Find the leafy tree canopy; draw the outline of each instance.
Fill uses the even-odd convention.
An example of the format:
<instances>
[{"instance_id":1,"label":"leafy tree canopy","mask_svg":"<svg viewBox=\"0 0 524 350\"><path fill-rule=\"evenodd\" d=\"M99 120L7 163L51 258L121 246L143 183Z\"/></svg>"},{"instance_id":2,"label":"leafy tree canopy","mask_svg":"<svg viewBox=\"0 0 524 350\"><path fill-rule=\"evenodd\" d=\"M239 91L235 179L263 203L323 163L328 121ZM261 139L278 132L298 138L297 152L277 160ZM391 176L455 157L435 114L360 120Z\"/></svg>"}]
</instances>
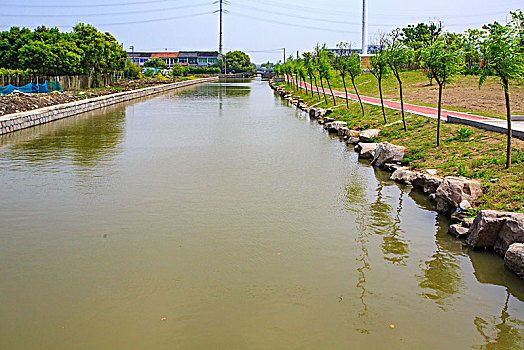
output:
<instances>
[{"instance_id":1,"label":"leafy tree canopy","mask_svg":"<svg viewBox=\"0 0 524 350\"><path fill-rule=\"evenodd\" d=\"M102 74L124 69L126 53L121 46L110 33L101 33L95 27L81 23L74 27L72 32L62 32L57 28L49 28L41 26L32 31L26 28L13 27L7 31L0 32L0 68L13 69L32 70L34 74L51 75Z\"/></svg>"},{"instance_id":2,"label":"leafy tree canopy","mask_svg":"<svg viewBox=\"0 0 524 350\"><path fill-rule=\"evenodd\" d=\"M244 72L252 72L254 71L252 63L249 56L245 53L241 51L230 51L225 55L227 72L239 73Z\"/></svg>"}]
</instances>

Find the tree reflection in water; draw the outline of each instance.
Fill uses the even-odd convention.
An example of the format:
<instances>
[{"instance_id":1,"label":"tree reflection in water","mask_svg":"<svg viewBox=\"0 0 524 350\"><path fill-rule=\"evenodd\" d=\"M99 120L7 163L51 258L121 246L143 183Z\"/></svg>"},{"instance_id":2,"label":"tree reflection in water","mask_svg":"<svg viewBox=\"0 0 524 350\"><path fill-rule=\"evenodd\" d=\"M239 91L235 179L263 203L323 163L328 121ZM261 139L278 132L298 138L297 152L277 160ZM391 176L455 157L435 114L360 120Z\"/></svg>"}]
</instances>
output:
<instances>
[{"instance_id":1,"label":"tree reflection in water","mask_svg":"<svg viewBox=\"0 0 524 350\"><path fill-rule=\"evenodd\" d=\"M489 316L484 319L479 316L475 317L474 323L478 331L485 340L486 344L482 346L482 349L520 349L524 348L524 333L523 335L524 322L515 318L511 318L508 310L508 306L510 298L510 292L506 288L506 298L501 313L500 317L494 316Z\"/></svg>"},{"instance_id":2,"label":"tree reflection in water","mask_svg":"<svg viewBox=\"0 0 524 350\"><path fill-rule=\"evenodd\" d=\"M402 230L400 226L402 208L404 193L400 190L398 202L394 217L392 217L392 207L383 201L383 197L382 193L384 185L381 181L377 188L377 193L376 200L370 205L370 213L373 224L374 233L382 236L382 240L381 249L385 260L393 264L402 265L406 265L406 261L409 256L409 246L401 236Z\"/></svg>"},{"instance_id":3,"label":"tree reflection in water","mask_svg":"<svg viewBox=\"0 0 524 350\"><path fill-rule=\"evenodd\" d=\"M107 113L93 112L82 116L69 118L40 126L35 129L29 129L20 131L22 138L17 140L3 156L10 160L19 159L25 160L24 164L33 167L45 167L53 170L55 162L61 159L68 159L79 168L89 169L100 163L111 159L115 156L118 146L122 141L124 133L126 113L123 107L112 107Z\"/></svg>"},{"instance_id":4,"label":"tree reflection in water","mask_svg":"<svg viewBox=\"0 0 524 350\"><path fill-rule=\"evenodd\" d=\"M359 254L356 260L358 263L357 267L358 277L356 286L360 291L360 300L362 307L358 314L358 318L362 319L367 316L368 308L366 297L373 293L366 288L366 274L370 269L369 255L368 246L372 235L377 235L383 238L380 246L384 260L389 263L397 265L405 265L406 261L409 256L409 245L402 237L402 230L400 226L404 193L400 191L399 198L395 208L390 205L383 193L386 186L391 185L386 182L379 180L374 200L370 203L366 197L366 189L367 185L364 180L352 175L351 181L346 187L346 199L345 197L346 208L356 214L356 222L358 230L356 240L360 248ZM370 333L366 328L360 328L356 330L362 333ZM362 324L365 325L364 319Z\"/></svg>"},{"instance_id":5,"label":"tree reflection in water","mask_svg":"<svg viewBox=\"0 0 524 350\"><path fill-rule=\"evenodd\" d=\"M437 217L437 234L435 238L436 248L436 252L427 260L421 264L422 275L418 276L419 281L419 285L423 290L421 293L422 296L435 302L441 309L445 310L457 300L457 295L463 291L464 287L462 272L457 258L457 254L444 248L443 243L439 238L439 232L447 230L447 225L442 225Z\"/></svg>"},{"instance_id":6,"label":"tree reflection in water","mask_svg":"<svg viewBox=\"0 0 524 350\"><path fill-rule=\"evenodd\" d=\"M369 234L367 230L367 217L365 208L367 207L366 192L367 183L364 178L359 176L356 170L349 178L351 183L346 184L344 201L346 209L355 213L358 230L357 234L355 238L360 248L360 252L356 259L357 263L357 270L358 275L356 287L360 290L359 300L363 306L358 313L359 320L361 319L360 327L355 330L364 334L369 334L369 330L366 328L367 322L366 318L368 310L368 306L366 302L366 296L373 294L366 288L366 272L370 270L369 255L367 245L369 242Z\"/></svg>"}]
</instances>

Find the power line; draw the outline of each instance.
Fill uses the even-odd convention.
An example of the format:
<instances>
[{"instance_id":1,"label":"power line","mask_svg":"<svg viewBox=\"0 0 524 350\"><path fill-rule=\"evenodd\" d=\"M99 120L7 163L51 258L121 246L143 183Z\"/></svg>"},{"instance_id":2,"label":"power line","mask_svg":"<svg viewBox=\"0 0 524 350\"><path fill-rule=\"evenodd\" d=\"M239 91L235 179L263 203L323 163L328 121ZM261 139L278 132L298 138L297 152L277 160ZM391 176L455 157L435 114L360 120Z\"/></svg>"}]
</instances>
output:
<instances>
[{"instance_id":1,"label":"power line","mask_svg":"<svg viewBox=\"0 0 524 350\"><path fill-rule=\"evenodd\" d=\"M354 11L343 11L338 8L334 11L328 10L324 8L305 6L297 6L293 4L287 4L281 1L263 0L258 0L251 3L258 3L272 5L279 9L285 8L297 11L309 11L315 14L324 13L333 16L346 17L351 16L356 18L360 17L360 7ZM496 11L488 13L461 15L453 15L458 12L457 9L449 9L454 13L450 15L442 14L437 14L436 17L440 16L448 18L465 18L469 17L492 16L507 14L507 11ZM390 11L388 12L373 11L373 15L379 15L386 16L390 18L395 17L411 17L414 15L409 13L409 9L402 8L402 14L395 14ZM420 17L421 10L412 9L411 12ZM468 14L472 9L467 9ZM434 11L431 16L435 16Z\"/></svg>"},{"instance_id":2,"label":"power line","mask_svg":"<svg viewBox=\"0 0 524 350\"><path fill-rule=\"evenodd\" d=\"M345 33L358 34L359 32L334 29L319 27L307 25L300 25L300 24L284 22L266 19L239 13L238 15L235 11L230 11L230 13L237 17L247 18L268 23L280 24L281 25L290 26L299 28L312 29L324 31L336 32Z\"/></svg>"},{"instance_id":3,"label":"power line","mask_svg":"<svg viewBox=\"0 0 524 350\"><path fill-rule=\"evenodd\" d=\"M135 21L119 22L109 23L105 23L91 24L94 26L109 26L118 25L137 24L155 22L168 21L178 19L189 18L206 15L213 14L214 13L211 11L198 13L179 16L168 17L152 19ZM68 24L55 24L51 26L58 27L71 28L75 26ZM12 25L1 25L0 27L6 28L13 27Z\"/></svg>"},{"instance_id":4,"label":"power line","mask_svg":"<svg viewBox=\"0 0 524 350\"><path fill-rule=\"evenodd\" d=\"M92 4L88 5L34 5L30 4L10 3L1 3L0 6L14 7L31 8L88 8L105 7L128 6L148 4L157 3L174 2L180 0L150 0L148 1L140 1L121 3Z\"/></svg>"},{"instance_id":5,"label":"power line","mask_svg":"<svg viewBox=\"0 0 524 350\"><path fill-rule=\"evenodd\" d=\"M213 5L207 1L206 3L201 3L190 5L179 6L175 7L171 7L159 9L143 10L137 10L120 12L100 13L78 14L21 14L8 14L0 13L0 17L39 17L37 18L46 17L88 17L111 16L127 15L134 14L138 14L160 12L165 12L175 10L193 8L206 6Z\"/></svg>"},{"instance_id":6,"label":"power line","mask_svg":"<svg viewBox=\"0 0 524 350\"><path fill-rule=\"evenodd\" d=\"M328 19L324 18L295 15L290 14L286 13L282 13L278 11L274 11L266 9L262 9L246 5L234 4L236 6L250 10L269 13L280 16L292 18L308 20L312 20L322 22L327 22L335 24L352 25L359 25L362 23L358 22L341 21ZM375 26L380 27L389 25L394 26L394 24L384 24L378 25L370 24L370 26Z\"/></svg>"}]
</instances>

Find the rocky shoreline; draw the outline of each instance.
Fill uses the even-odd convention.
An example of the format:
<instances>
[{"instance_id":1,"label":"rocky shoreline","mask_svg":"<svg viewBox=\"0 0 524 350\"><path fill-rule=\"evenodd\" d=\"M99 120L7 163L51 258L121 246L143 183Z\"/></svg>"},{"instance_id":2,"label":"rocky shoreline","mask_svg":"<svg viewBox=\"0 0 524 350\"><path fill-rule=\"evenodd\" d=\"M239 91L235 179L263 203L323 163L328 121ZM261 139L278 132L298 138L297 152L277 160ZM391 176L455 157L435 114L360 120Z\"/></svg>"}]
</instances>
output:
<instances>
[{"instance_id":1,"label":"rocky shoreline","mask_svg":"<svg viewBox=\"0 0 524 350\"><path fill-rule=\"evenodd\" d=\"M380 129L358 130L349 129L346 122L336 120L330 116L334 110L310 107L300 97L270 81L270 87L274 90L283 98L307 113L311 119L315 119L330 133L336 133L339 137L343 138L348 146L354 147L360 158L371 160L371 165L379 167L392 173L390 179L400 183L420 189L434 202L438 213L451 217L452 224L449 229L449 233L460 239L464 240L473 249L493 250L504 258L505 266L524 280L524 213L502 212L490 210L480 210L475 218L467 218L466 213L473 208L471 204L482 195L482 184L477 180L454 176L440 177L435 169L428 169L420 171L413 171L401 163L404 157L405 148L386 142L376 143L372 141L380 134Z\"/></svg>"}]
</instances>

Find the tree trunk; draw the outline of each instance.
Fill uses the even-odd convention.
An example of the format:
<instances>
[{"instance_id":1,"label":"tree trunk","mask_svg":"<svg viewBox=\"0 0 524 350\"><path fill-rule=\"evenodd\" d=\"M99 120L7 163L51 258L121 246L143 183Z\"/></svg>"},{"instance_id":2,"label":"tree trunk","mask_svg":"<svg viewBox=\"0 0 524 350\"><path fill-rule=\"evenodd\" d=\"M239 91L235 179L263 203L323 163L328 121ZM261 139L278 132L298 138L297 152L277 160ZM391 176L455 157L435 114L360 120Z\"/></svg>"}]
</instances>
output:
<instances>
[{"instance_id":1,"label":"tree trunk","mask_svg":"<svg viewBox=\"0 0 524 350\"><path fill-rule=\"evenodd\" d=\"M402 82L398 73L395 75L397 79L399 84L399 88L401 104L401 111L404 129L404 131L408 132L407 131L407 125L406 125L404 109L403 97Z\"/></svg>"},{"instance_id":2,"label":"tree trunk","mask_svg":"<svg viewBox=\"0 0 524 350\"><path fill-rule=\"evenodd\" d=\"M321 99L319 91L318 86L316 79L316 77L314 74L313 76L315 84L316 91L318 96L318 99ZM313 88L312 89L313 91Z\"/></svg>"},{"instance_id":3,"label":"tree trunk","mask_svg":"<svg viewBox=\"0 0 524 350\"><path fill-rule=\"evenodd\" d=\"M324 98L326 105L328 104L327 99L324 88L323 87L322 77L321 76L319 77L320 81L322 90Z\"/></svg>"},{"instance_id":4,"label":"tree trunk","mask_svg":"<svg viewBox=\"0 0 524 350\"><path fill-rule=\"evenodd\" d=\"M507 78L503 78L503 83L505 96L507 116L507 152L506 165L506 169L509 169L511 166L511 145L512 135L511 112L510 101L508 80Z\"/></svg>"},{"instance_id":5,"label":"tree trunk","mask_svg":"<svg viewBox=\"0 0 524 350\"><path fill-rule=\"evenodd\" d=\"M300 88L298 84L298 76L299 78L298 74L296 74L295 79L295 83L297 87L297 91L300 91Z\"/></svg>"},{"instance_id":6,"label":"tree trunk","mask_svg":"<svg viewBox=\"0 0 524 350\"><path fill-rule=\"evenodd\" d=\"M311 74L309 77L310 78L310 82L311 94L312 98L314 97L313 86L313 82Z\"/></svg>"},{"instance_id":7,"label":"tree trunk","mask_svg":"<svg viewBox=\"0 0 524 350\"><path fill-rule=\"evenodd\" d=\"M356 93L359 100L359 101L361 108L362 112L362 116L366 115L365 114L363 104L357 88L355 83L354 78L355 77L351 76L352 83Z\"/></svg>"},{"instance_id":8,"label":"tree trunk","mask_svg":"<svg viewBox=\"0 0 524 350\"><path fill-rule=\"evenodd\" d=\"M343 82L345 93L346 103L348 110L349 108L348 93L347 91L344 75L341 75L341 77Z\"/></svg>"},{"instance_id":9,"label":"tree trunk","mask_svg":"<svg viewBox=\"0 0 524 350\"><path fill-rule=\"evenodd\" d=\"M329 79L326 79L329 88L333 99L334 105L335 106L336 106L336 102L335 95L334 95L330 85Z\"/></svg>"},{"instance_id":10,"label":"tree trunk","mask_svg":"<svg viewBox=\"0 0 524 350\"><path fill-rule=\"evenodd\" d=\"M385 112L383 97L382 89L381 84L382 78L381 76L378 80L379 94L380 94L381 104L384 121L386 124L387 122L387 120Z\"/></svg>"},{"instance_id":11,"label":"tree trunk","mask_svg":"<svg viewBox=\"0 0 524 350\"><path fill-rule=\"evenodd\" d=\"M438 111L437 130L437 147L441 146L440 145L440 134L441 114L441 109L442 95L443 83L438 82L439 88L438 107Z\"/></svg>"}]
</instances>

